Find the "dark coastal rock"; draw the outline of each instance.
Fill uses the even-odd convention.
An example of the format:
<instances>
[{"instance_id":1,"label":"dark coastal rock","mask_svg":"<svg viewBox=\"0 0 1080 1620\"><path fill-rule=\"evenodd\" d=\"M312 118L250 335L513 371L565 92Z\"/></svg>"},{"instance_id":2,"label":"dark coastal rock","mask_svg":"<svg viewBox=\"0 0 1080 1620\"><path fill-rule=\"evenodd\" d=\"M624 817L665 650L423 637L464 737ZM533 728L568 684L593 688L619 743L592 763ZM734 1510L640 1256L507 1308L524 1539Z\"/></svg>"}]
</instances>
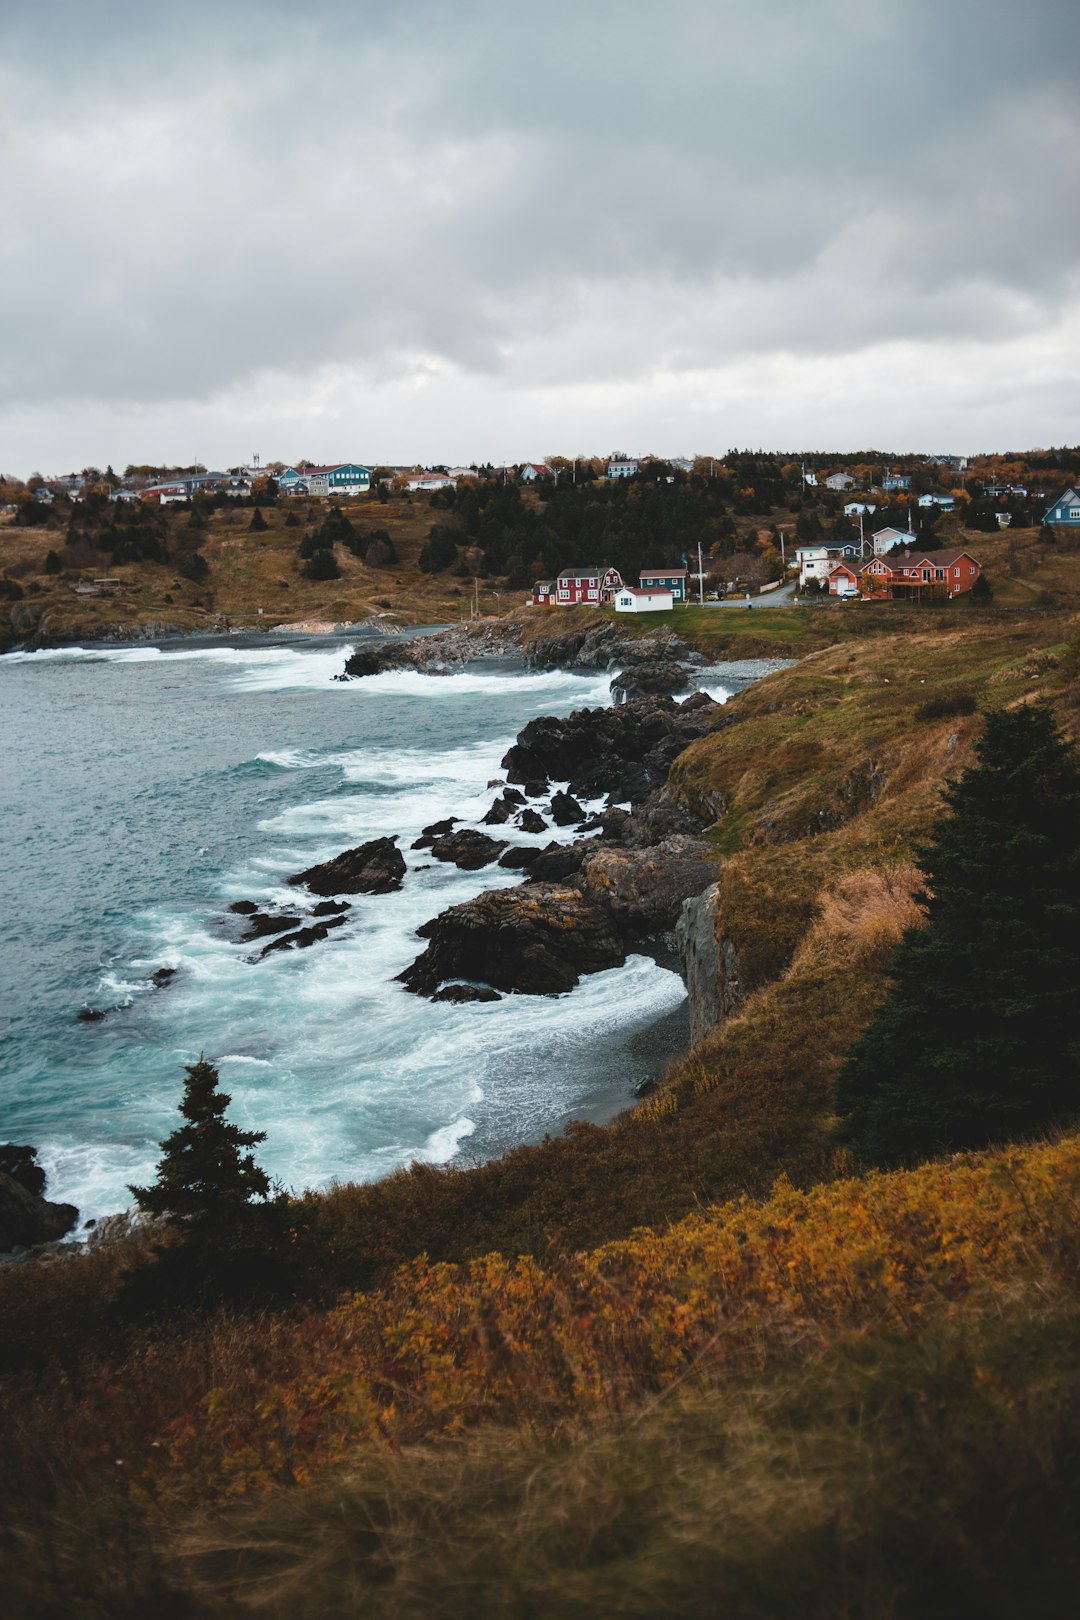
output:
<instances>
[{"instance_id":1,"label":"dark coastal rock","mask_svg":"<svg viewBox=\"0 0 1080 1620\"><path fill-rule=\"evenodd\" d=\"M632 700L618 707L576 711L566 718L547 716L534 719L524 728L502 762L510 783L529 783L538 778L568 782L572 795L588 798L608 794L610 800L639 803L664 784L672 761L693 741L723 723L723 708L707 699L705 705L678 705L668 696Z\"/></svg>"},{"instance_id":2,"label":"dark coastal rock","mask_svg":"<svg viewBox=\"0 0 1080 1620\"><path fill-rule=\"evenodd\" d=\"M521 830L531 834L538 834L547 831L547 824L542 816L531 807L528 806L519 813L516 819L516 823Z\"/></svg>"},{"instance_id":3,"label":"dark coastal rock","mask_svg":"<svg viewBox=\"0 0 1080 1620\"><path fill-rule=\"evenodd\" d=\"M524 794L515 788L511 787L505 787L502 796L503 800L515 807L524 805L526 801Z\"/></svg>"},{"instance_id":4,"label":"dark coastal rock","mask_svg":"<svg viewBox=\"0 0 1080 1620\"><path fill-rule=\"evenodd\" d=\"M445 1002L458 1003L498 1001L502 999L500 993L488 986L481 986L470 984L447 984L430 996L432 1002Z\"/></svg>"},{"instance_id":5,"label":"dark coastal rock","mask_svg":"<svg viewBox=\"0 0 1080 1620\"><path fill-rule=\"evenodd\" d=\"M345 921L344 917L337 916L272 939L259 954L258 960L275 951L307 948L328 937L331 930L341 926Z\"/></svg>"},{"instance_id":6,"label":"dark coastal rock","mask_svg":"<svg viewBox=\"0 0 1080 1620\"><path fill-rule=\"evenodd\" d=\"M500 858L497 864L502 868L518 870L530 867L538 857L540 853L535 847L527 846L510 846Z\"/></svg>"},{"instance_id":7,"label":"dark coastal rock","mask_svg":"<svg viewBox=\"0 0 1080 1620\"><path fill-rule=\"evenodd\" d=\"M495 800L489 810L482 819L482 825L501 825L509 821L513 813L514 805L503 796Z\"/></svg>"},{"instance_id":8,"label":"dark coastal rock","mask_svg":"<svg viewBox=\"0 0 1080 1620\"><path fill-rule=\"evenodd\" d=\"M352 909L349 902L342 901L324 900L312 907L311 915L315 917L327 917L346 913Z\"/></svg>"},{"instance_id":9,"label":"dark coastal rock","mask_svg":"<svg viewBox=\"0 0 1080 1620\"><path fill-rule=\"evenodd\" d=\"M480 869L496 860L507 846L505 840L499 841L473 829L463 828L435 839L431 847L431 853L436 859L451 863L463 870L471 871Z\"/></svg>"},{"instance_id":10,"label":"dark coastal rock","mask_svg":"<svg viewBox=\"0 0 1080 1620\"><path fill-rule=\"evenodd\" d=\"M174 966L164 966L155 970L151 976L150 981L155 988L163 988L171 984L177 975L178 969Z\"/></svg>"},{"instance_id":11,"label":"dark coastal rock","mask_svg":"<svg viewBox=\"0 0 1080 1620\"><path fill-rule=\"evenodd\" d=\"M627 668L612 678L610 689L616 704L653 695L673 695L685 691L690 682L690 674L679 664L659 659L656 663L641 664Z\"/></svg>"},{"instance_id":12,"label":"dark coastal rock","mask_svg":"<svg viewBox=\"0 0 1080 1620\"><path fill-rule=\"evenodd\" d=\"M608 909L623 934L636 936L653 936L675 928L685 901L716 881L717 860L707 845L695 839L678 836L644 849L613 848L597 842L586 844L579 877L583 895Z\"/></svg>"},{"instance_id":13,"label":"dark coastal rock","mask_svg":"<svg viewBox=\"0 0 1080 1620\"><path fill-rule=\"evenodd\" d=\"M286 879L291 885L304 885L317 894L330 897L343 893L387 893L401 888L406 869L404 858L396 847L397 840L396 836L377 839L343 852L331 860L314 866Z\"/></svg>"},{"instance_id":14,"label":"dark coastal rock","mask_svg":"<svg viewBox=\"0 0 1080 1620\"><path fill-rule=\"evenodd\" d=\"M36 1149L29 1145L0 1144L0 1172L9 1176L35 1198L44 1194L46 1186L46 1173L36 1162Z\"/></svg>"},{"instance_id":15,"label":"dark coastal rock","mask_svg":"<svg viewBox=\"0 0 1080 1620\"><path fill-rule=\"evenodd\" d=\"M228 912L240 915L252 915L259 909L255 902L248 900L238 900L228 907Z\"/></svg>"},{"instance_id":16,"label":"dark coastal rock","mask_svg":"<svg viewBox=\"0 0 1080 1620\"><path fill-rule=\"evenodd\" d=\"M561 882L579 872L586 854L592 846L590 841L578 841L570 845L551 842L543 850L531 852L533 857L528 864L529 881Z\"/></svg>"},{"instance_id":17,"label":"dark coastal rock","mask_svg":"<svg viewBox=\"0 0 1080 1620\"><path fill-rule=\"evenodd\" d=\"M101 1021L106 1017L108 1009L83 1007L77 1012L76 1017L78 1021L87 1023Z\"/></svg>"},{"instance_id":18,"label":"dark coastal rock","mask_svg":"<svg viewBox=\"0 0 1080 1620\"><path fill-rule=\"evenodd\" d=\"M520 630L512 623L494 622L457 625L430 635L365 642L356 648L344 666L344 679L359 678L390 670L413 669L432 674L447 673L479 659L520 655Z\"/></svg>"},{"instance_id":19,"label":"dark coastal rock","mask_svg":"<svg viewBox=\"0 0 1080 1620\"><path fill-rule=\"evenodd\" d=\"M0 1147L0 1253L57 1241L71 1231L79 1218L76 1206L50 1202L43 1197L46 1184L45 1172L36 1164L36 1151L32 1147L9 1144Z\"/></svg>"},{"instance_id":20,"label":"dark coastal rock","mask_svg":"<svg viewBox=\"0 0 1080 1620\"><path fill-rule=\"evenodd\" d=\"M530 883L514 889L489 891L446 911L417 931L430 944L399 978L412 993L431 995L447 980L476 980L501 990L553 995L572 989L581 975L620 965L625 959L624 945L609 913L569 887Z\"/></svg>"},{"instance_id":21,"label":"dark coastal rock","mask_svg":"<svg viewBox=\"0 0 1080 1620\"><path fill-rule=\"evenodd\" d=\"M300 915L282 914L267 914L256 912L249 917L250 926L241 937L241 941L245 943L261 938L271 936L299 926L302 920Z\"/></svg>"},{"instance_id":22,"label":"dark coastal rock","mask_svg":"<svg viewBox=\"0 0 1080 1620\"><path fill-rule=\"evenodd\" d=\"M392 640L378 640L364 643L357 647L344 665L344 673L347 678L357 678L381 673L390 670L415 667L409 655L409 644Z\"/></svg>"},{"instance_id":23,"label":"dark coastal rock","mask_svg":"<svg viewBox=\"0 0 1080 1620\"><path fill-rule=\"evenodd\" d=\"M459 825L459 818L447 817L423 828L419 837L410 846L413 850L430 848L437 838L451 831L455 826Z\"/></svg>"},{"instance_id":24,"label":"dark coastal rock","mask_svg":"<svg viewBox=\"0 0 1080 1620\"><path fill-rule=\"evenodd\" d=\"M524 781L523 787L524 794L529 798L540 798L546 796L548 789L548 783L546 778L537 778Z\"/></svg>"},{"instance_id":25,"label":"dark coastal rock","mask_svg":"<svg viewBox=\"0 0 1080 1620\"><path fill-rule=\"evenodd\" d=\"M550 803L550 814L555 824L561 827L580 824L585 818L585 811L575 798L568 793L561 791L553 796Z\"/></svg>"}]
</instances>

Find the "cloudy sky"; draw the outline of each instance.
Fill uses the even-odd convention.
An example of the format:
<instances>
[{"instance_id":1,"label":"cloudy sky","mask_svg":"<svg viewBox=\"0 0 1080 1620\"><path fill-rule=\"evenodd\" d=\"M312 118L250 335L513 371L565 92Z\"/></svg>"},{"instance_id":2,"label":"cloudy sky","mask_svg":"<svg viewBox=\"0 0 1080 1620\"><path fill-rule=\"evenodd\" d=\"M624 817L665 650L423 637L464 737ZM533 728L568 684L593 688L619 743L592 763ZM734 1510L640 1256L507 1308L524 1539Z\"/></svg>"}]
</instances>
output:
<instances>
[{"instance_id":1,"label":"cloudy sky","mask_svg":"<svg viewBox=\"0 0 1080 1620\"><path fill-rule=\"evenodd\" d=\"M0 8L0 472L60 471L92 462L353 458L368 462L536 458L551 451L722 452L731 446L976 450L1080 441L1080 4L1072 0L549 0L542 7L506 0L205 0L42 0Z\"/></svg>"}]
</instances>

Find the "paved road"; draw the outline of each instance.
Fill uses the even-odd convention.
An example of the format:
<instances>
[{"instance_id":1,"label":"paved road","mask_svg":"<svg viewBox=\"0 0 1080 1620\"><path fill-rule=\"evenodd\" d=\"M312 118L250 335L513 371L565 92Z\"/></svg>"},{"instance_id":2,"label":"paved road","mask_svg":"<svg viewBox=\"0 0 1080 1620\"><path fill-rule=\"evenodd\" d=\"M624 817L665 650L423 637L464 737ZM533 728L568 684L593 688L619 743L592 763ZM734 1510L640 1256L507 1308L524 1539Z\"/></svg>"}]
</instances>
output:
<instances>
[{"instance_id":1,"label":"paved road","mask_svg":"<svg viewBox=\"0 0 1080 1620\"><path fill-rule=\"evenodd\" d=\"M780 606L789 607L796 605L795 598L795 584L791 583L780 587L764 596L751 599L751 607L755 609ZM747 604L744 598L707 601L703 604L706 609L728 609L746 611Z\"/></svg>"}]
</instances>

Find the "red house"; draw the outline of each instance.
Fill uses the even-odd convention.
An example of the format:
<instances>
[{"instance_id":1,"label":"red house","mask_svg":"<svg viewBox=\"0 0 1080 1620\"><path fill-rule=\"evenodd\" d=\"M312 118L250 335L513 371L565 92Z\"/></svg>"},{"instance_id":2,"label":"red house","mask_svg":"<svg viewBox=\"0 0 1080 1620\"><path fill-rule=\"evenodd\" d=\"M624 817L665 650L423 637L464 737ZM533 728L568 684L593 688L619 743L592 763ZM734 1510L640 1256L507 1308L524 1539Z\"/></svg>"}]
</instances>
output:
<instances>
[{"instance_id":1,"label":"red house","mask_svg":"<svg viewBox=\"0 0 1080 1620\"><path fill-rule=\"evenodd\" d=\"M942 551L875 557L861 564L838 562L828 574L830 596L849 598L859 594L865 599L890 599L936 597L952 598L971 589L982 571L975 558L965 551Z\"/></svg>"},{"instance_id":2,"label":"red house","mask_svg":"<svg viewBox=\"0 0 1080 1620\"><path fill-rule=\"evenodd\" d=\"M603 566L583 566L562 571L555 581L539 581L534 586L531 600L534 605L557 605L561 606L596 605L613 600L615 594L622 586L622 578L616 568Z\"/></svg>"},{"instance_id":3,"label":"red house","mask_svg":"<svg viewBox=\"0 0 1080 1620\"><path fill-rule=\"evenodd\" d=\"M892 559L893 576L892 587L894 596L931 595L953 597L972 589L981 573L981 567L975 558L965 551L938 551L912 554Z\"/></svg>"}]
</instances>

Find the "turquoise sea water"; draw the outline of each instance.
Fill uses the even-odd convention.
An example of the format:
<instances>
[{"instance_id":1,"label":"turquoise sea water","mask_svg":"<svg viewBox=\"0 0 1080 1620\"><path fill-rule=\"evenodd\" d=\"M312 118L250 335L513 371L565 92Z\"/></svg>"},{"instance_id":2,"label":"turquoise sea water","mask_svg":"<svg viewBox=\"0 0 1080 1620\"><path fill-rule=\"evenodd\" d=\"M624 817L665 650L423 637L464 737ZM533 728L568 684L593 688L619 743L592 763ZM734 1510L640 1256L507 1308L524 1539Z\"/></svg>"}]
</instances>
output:
<instances>
[{"instance_id":1,"label":"turquoise sea water","mask_svg":"<svg viewBox=\"0 0 1080 1620\"><path fill-rule=\"evenodd\" d=\"M399 672L348 684L334 681L352 644L338 640L319 643L69 649L0 659L4 783L0 809L7 891L0 942L0 1005L5 1029L0 1077L0 1139L35 1142L50 1175L50 1195L78 1203L85 1219L127 1205L126 1183L151 1176L161 1138L174 1127L184 1064L203 1051L219 1065L238 1123L269 1133L259 1158L273 1175L292 1188L378 1176L415 1159L485 1158L579 1117L605 1117L624 1105L678 1037L682 981L643 954L557 998L509 997L495 1004L435 1005L406 993L393 979L422 948L414 929L450 904L519 876L496 868L466 874L407 848L424 824L447 814L475 822L490 804L502 754L529 717L608 702L608 675L490 669L441 678ZM358 898L344 926L313 948L252 962L223 910L235 898L296 904L287 874L375 836L398 833L410 869L401 893ZM715 671L703 681L718 697L746 679ZM101 1022L78 1022L80 1007L116 1008ZM150 975L161 966L178 969L167 988L153 988Z\"/></svg>"}]
</instances>

